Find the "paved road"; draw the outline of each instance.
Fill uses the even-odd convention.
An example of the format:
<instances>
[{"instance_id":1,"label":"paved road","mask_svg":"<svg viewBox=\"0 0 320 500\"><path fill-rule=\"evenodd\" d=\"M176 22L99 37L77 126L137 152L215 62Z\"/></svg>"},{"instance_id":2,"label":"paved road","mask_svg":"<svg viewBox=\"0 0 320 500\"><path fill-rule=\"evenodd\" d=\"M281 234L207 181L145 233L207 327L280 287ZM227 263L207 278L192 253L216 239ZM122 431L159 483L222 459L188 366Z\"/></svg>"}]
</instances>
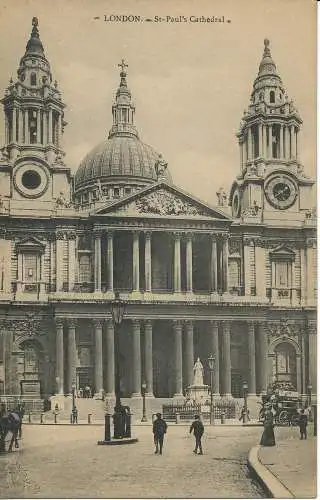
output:
<instances>
[{"instance_id":1,"label":"paved road","mask_svg":"<svg viewBox=\"0 0 320 500\"><path fill-rule=\"evenodd\" d=\"M259 498L265 495L250 477L246 465L248 450L259 441L261 428L222 427L206 428L203 456L193 456L193 441L186 426L169 426L163 456L154 455L151 427L134 427L134 435L140 439L137 444L113 447L96 445L97 441L103 437L103 427L90 426L24 426L24 435L20 451L0 457L0 498L64 497L137 498L146 497L167 498L171 497L196 498L206 497L217 498Z\"/></svg>"}]
</instances>

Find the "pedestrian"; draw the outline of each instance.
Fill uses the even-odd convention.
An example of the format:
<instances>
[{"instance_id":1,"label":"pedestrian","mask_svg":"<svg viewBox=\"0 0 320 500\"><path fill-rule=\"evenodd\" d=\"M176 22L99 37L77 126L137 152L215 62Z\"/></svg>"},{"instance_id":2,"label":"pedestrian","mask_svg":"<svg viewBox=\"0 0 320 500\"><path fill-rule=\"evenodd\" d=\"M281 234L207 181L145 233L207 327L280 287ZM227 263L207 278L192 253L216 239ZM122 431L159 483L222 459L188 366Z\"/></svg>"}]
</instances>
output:
<instances>
[{"instance_id":1,"label":"pedestrian","mask_svg":"<svg viewBox=\"0 0 320 500\"><path fill-rule=\"evenodd\" d=\"M241 413L240 416L239 421L243 421L243 423L245 423L245 419L246 417L247 421L250 421L250 413L248 407L246 410L245 407L242 407Z\"/></svg>"},{"instance_id":2,"label":"pedestrian","mask_svg":"<svg viewBox=\"0 0 320 500\"><path fill-rule=\"evenodd\" d=\"M203 453L201 439L203 435L204 431L204 426L200 419L200 415L195 415L194 420L190 427L190 435L193 431L195 438L195 448L193 451L194 455L195 453L196 455L199 448L199 454L202 455Z\"/></svg>"},{"instance_id":3,"label":"pedestrian","mask_svg":"<svg viewBox=\"0 0 320 500\"><path fill-rule=\"evenodd\" d=\"M155 454L158 454L162 455L163 443L164 439L164 435L167 431L167 425L165 421L161 417L161 413L157 413L156 418L153 423L153 427L154 443L156 447L155 452Z\"/></svg>"},{"instance_id":4,"label":"pedestrian","mask_svg":"<svg viewBox=\"0 0 320 500\"><path fill-rule=\"evenodd\" d=\"M262 436L261 435L260 445L265 446L275 446L274 424L273 415L270 407L268 407L265 412L264 421L263 423L264 429Z\"/></svg>"},{"instance_id":5,"label":"pedestrian","mask_svg":"<svg viewBox=\"0 0 320 500\"><path fill-rule=\"evenodd\" d=\"M307 439L307 431L308 419L308 415L306 414L304 409L301 409L301 411L298 423L300 431L300 439Z\"/></svg>"},{"instance_id":6,"label":"pedestrian","mask_svg":"<svg viewBox=\"0 0 320 500\"><path fill-rule=\"evenodd\" d=\"M72 410L72 416L73 424L78 424L78 411L76 407L75 406Z\"/></svg>"}]
</instances>

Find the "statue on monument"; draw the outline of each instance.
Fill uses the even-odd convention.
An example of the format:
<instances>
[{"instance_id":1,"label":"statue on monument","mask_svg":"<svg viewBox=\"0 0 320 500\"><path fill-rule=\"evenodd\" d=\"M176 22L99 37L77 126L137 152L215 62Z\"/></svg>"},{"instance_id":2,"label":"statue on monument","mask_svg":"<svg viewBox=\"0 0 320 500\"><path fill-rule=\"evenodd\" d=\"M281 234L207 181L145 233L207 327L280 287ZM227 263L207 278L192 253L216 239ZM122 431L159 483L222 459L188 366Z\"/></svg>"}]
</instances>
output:
<instances>
[{"instance_id":1,"label":"statue on monument","mask_svg":"<svg viewBox=\"0 0 320 500\"><path fill-rule=\"evenodd\" d=\"M198 357L193 369L194 374L193 383L194 386L202 386L204 385L203 380L204 369L199 357Z\"/></svg>"}]
</instances>

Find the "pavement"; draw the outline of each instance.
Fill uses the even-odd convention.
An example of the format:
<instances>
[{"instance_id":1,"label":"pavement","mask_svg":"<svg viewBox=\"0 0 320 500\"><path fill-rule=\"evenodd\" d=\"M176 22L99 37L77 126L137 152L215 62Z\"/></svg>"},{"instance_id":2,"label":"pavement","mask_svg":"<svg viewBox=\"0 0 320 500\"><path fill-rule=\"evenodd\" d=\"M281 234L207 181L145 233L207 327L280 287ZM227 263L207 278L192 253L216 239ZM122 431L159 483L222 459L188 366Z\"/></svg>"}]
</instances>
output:
<instances>
[{"instance_id":1,"label":"pavement","mask_svg":"<svg viewBox=\"0 0 320 500\"><path fill-rule=\"evenodd\" d=\"M276 446L272 447L255 446L250 450L248 458L248 466L252 470L271 497L276 498L315 498L317 491L317 441L313 434L311 426L309 426L309 435L307 440L300 440L299 431L297 427L282 429L279 437L280 428L275 428Z\"/></svg>"},{"instance_id":2,"label":"pavement","mask_svg":"<svg viewBox=\"0 0 320 500\"><path fill-rule=\"evenodd\" d=\"M264 491L256 480L250 476L247 466L247 451L259 441L261 430L257 427L248 428L239 426L206 426L203 441L204 455L193 455L194 439L185 425L170 425L165 438L163 456L155 455L151 422L147 426L136 426L133 430L133 436L138 438L138 442L129 446L98 446L97 441L104 437L104 429L102 425L27 425L23 426L23 432L20 450L0 457L0 498L212 498L264 498Z\"/></svg>"}]
</instances>

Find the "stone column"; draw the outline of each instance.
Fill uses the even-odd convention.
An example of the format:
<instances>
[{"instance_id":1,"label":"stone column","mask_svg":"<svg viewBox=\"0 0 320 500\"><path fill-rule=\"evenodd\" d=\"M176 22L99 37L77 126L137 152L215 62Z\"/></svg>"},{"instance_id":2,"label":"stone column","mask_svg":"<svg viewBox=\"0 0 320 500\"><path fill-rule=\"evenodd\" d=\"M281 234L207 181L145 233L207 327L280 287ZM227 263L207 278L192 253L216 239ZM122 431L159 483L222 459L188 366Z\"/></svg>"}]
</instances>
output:
<instances>
[{"instance_id":1,"label":"stone column","mask_svg":"<svg viewBox=\"0 0 320 500\"><path fill-rule=\"evenodd\" d=\"M55 321L56 327L56 395L64 395L64 351L63 328L63 320L57 317Z\"/></svg>"},{"instance_id":2,"label":"stone column","mask_svg":"<svg viewBox=\"0 0 320 500\"><path fill-rule=\"evenodd\" d=\"M193 253L192 238L192 234L188 233L187 237L186 250L186 282L187 292L192 293L193 291Z\"/></svg>"},{"instance_id":3,"label":"stone column","mask_svg":"<svg viewBox=\"0 0 320 500\"><path fill-rule=\"evenodd\" d=\"M263 156L266 160L267 156L267 125L263 125Z\"/></svg>"},{"instance_id":4,"label":"stone column","mask_svg":"<svg viewBox=\"0 0 320 500\"><path fill-rule=\"evenodd\" d=\"M94 248L95 252L94 257L94 291L97 292L101 292L101 233L99 232L95 232L94 235Z\"/></svg>"},{"instance_id":5,"label":"stone column","mask_svg":"<svg viewBox=\"0 0 320 500\"><path fill-rule=\"evenodd\" d=\"M175 367L175 389L174 398L182 398L183 394L182 393L182 323L179 321L173 321L174 337L174 345Z\"/></svg>"},{"instance_id":6,"label":"stone column","mask_svg":"<svg viewBox=\"0 0 320 500\"><path fill-rule=\"evenodd\" d=\"M251 127L248 127L248 160L252 160L253 155L252 152L252 134Z\"/></svg>"},{"instance_id":7,"label":"stone column","mask_svg":"<svg viewBox=\"0 0 320 500\"><path fill-rule=\"evenodd\" d=\"M222 258L223 264L223 291L228 293L229 289L228 274L228 264L229 252L228 237L227 233L222 236L223 248L222 252L223 254L223 260Z\"/></svg>"},{"instance_id":8,"label":"stone column","mask_svg":"<svg viewBox=\"0 0 320 500\"><path fill-rule=\"evenodd\" d=\"M53 140L52 141L53 137L52 137L53 135L52 118L52 110L53 109L49 108L48 119L48 144L52 144Z\"/></svg>"},{"instance_id":9,"label":"stone column","mask_svg":"<svg viewBox=\"0 0 320 500\"><path fill-rule=\"evenodd\" d=\"M222 324L222 367L223 371L222 375L223 381L223 395L230 397L231 395L231 360L230 337L230 321L223 321Z\"/></svg>"},{"instance_id":10,"label":"stone column","mask_svg":"<svg viewBox=\"0 0 320 500\"><path fill-rule=\"evenodd\" d=\"M112 292L113 290L114 285L113 280L114 279L113 274L114 273L113 266L113 233L108 231L107 236L107 290Z\"/></svg>"},{"instance_id":11,"label":"stone column","mask_svg":"<svg viewBox=\"0 0 320 500\"><path fill-rule=\"evenodd\" d=\"M312 386L312 395L314 399L317 394L317 339L316 330L317 326L315 324L309 326L308 330L309 350L309 378L308 382L310 382Z\"/></svg>"},{"instance_id":12,"label":"stone column","mask_svg":"<svg viewBox=\"0 0 320 500\"><path fill-rule=\"evenodd\" d=\"M153 342L153 338L152 321L148 319L145 323L145 381L147 386L146 389L146 397L154 397L153 390L153 346L152 348Z\"/></svg>"},{"instance_id":13,"label":"stone column","mask_svg":"<svg viewBox=\"0 0 320 500\"><path fill-rule=\"evenodd\" d=\"M255 244L255 258L256 280L256 293L258 296L265 297L266 295L266 281L265 277L266 269L266 254L264 246L256 246L262 242L256 241Z\"/></svg>"},{"instance_id":14,"label":"stone column","mask_svg":"<svg viewBox=\"0 0 320 500\"><path fill-rule=\"evenodd\" d=\"M17 110L16 107L13 107L12 112L12 142L16 143L16 114Z\"/></svg>"},{"instance_id":15,"label":"stone column","mask_svg":"<svg viewBox=\"0 0 320 500\"><path fill-rule=\"evenodd\" d=\"M95 342L95 364L94 368L95 384L95 396L101 398L102 398L103 388L103 359L102 336L102 324L103 320L99 319L93 319L94 332Z\"/></svg>"},{"instance_id":16,"label":"stone column","mask_svg":"<svg viewBox=\"0 0 320 500\"><path fill-rule=\"evenodd\" d=\"M300 158L300 132L297 128L296 135L296 159L299 160Z\"/></svg>"},{"instance_id":17,"label":"stone column","mask_svg":"<svg viewBox=\"0 0 320 500\"><path fill-rule=\"evenodd\" d=\"M152 265L151 244L151 232L146 232L145 235L145 291L147 292L151 292L152 290Z\"/></svg>"},{"instance_id":18,"label":"stone column","mask_svg":"<svg viewBox=\"0 0 320 500\"><path fill-rule=\"evenodd\" d=\"M263 127L262 123L259 123L259 157L262 158L263 156L263 136L262 127Z\"/></svg>"},{"instance_id":19,"label":"stone column","mask_svg":"<svg viewBox=\"0 0 320 500\"><path fill-rule=\"evenodd\" d=\"M140 338L140 333L141 335L140 326L140 320L133 320L132 325L132 333L133 337L132 341L133 351L133 390L132 397L141 397L141 361Z\"/></svg>"},{"instance_id":20,"label":"stone column","mask_svg":"<svg viewBox=\"0 0 320 500\"><path fill-rule=\"evenodd\" d=\"M107 353L106 366L106 398L115 398L115 354L114 331L114 324L112 319L107 319L106 324L106 349Z\"/></svg>"},{"instance_id":21,"label":"stone column","mask_svg":"<svg viewBox=\"0 0 320 500\"><path fill-rule=\"evenodd\" d=\"M269 144L268 149L268 157L270 160L273 156L272 147L272 126L270 123L268 126L268 140Z\"/></svg>"},{"instance_id":22,"label":"stone column","mask_svg":"<svg viewBox=\"0 0 320 500\"><path fill-rule=\"evenodd\" d=\"M68 238L68 289L69 291L73 291L75 282L76 264L76 233L71 232L67 234Z\"/></svg>"},{"instance_id":23,"label":"stone column","mask_svg":"<svg viewBox=\"0 0 320 500\"><path fill-rule=\"evenodd\" d=\"M280 158L281 160L284 156L284 149L283 132L284 132L283 125L280 125Z\"/></svg>"},{"instance_id":24,"label":"stone column","mask_svg":"<svg viewBox=\"0 0 320 500\"><path fill-rule=\"evenodd\" d=\"M291 158L294 159L296 158L295 143L295 129L294 125L291 125L290 129L291 141Z\"/></svg>"},{"instance_id":25,"label":"stone column","mask_svg":"<svg viewBox=\"0 0 320 500\"><path fill-rule=\"evenodd\" d=\"M37 144L40 144L41 142L41 130L40 109L37 109L37 125L36 138Z\"/></svg>"},{"instance_id":26,"label":"stone column","mask_svg":"<svg viewBox=\"0 0 320 500\"><path fill-rule=\"evenodd\" d=\"M217 280L218 274L218 267L217 246L217 239L216 234L212 234L211 237L212 238L211 245L211 263L210 267L211 285L211 291L215 293L217 292L218 288L218 284Z\"/></svg>"},{"instance_id":27,"label":"stone column","mask_svg":"<svg viewBox=\"0 0 320 500\"><path fill-rule=\"evenodd\" d=\"M140 288L139 278L140 278L139 256L139 232L134 232L133 235L133 287L133 291L135 292L139 292Z\"/></svg>"},{"instance_id":28,"label":"stone column","mask_svg":"<svg viewBox=\"0 0 320 500\"><path fill-rule=\"evenodd\" d=\"M47 123L47 114L46 110L43 110L42 114L43 132L43 144L46 145L47 145L48 141L47 134L48 136Z\"/></svg>"},{"instance_id":29,"label":"stone column","mask_svg":"<svg viewBox=\"0 0 320 500\"><path fill-rule=\"evenodd\" d=\"M301 276L301 305L304 305L306 298L306 249L303 247L301 247L300 250Z\"/></svg>"},{"instance_id":30,"label":"stone column","mask_svg":"<svg viewBox=\"0 0 320 500\"><path fill-rule=\"evenodd\" d=\"M23 136L23 110L20 108L18 112L18 136L20 144L24 143Z\"/></svg>"},{"instance_id":31,"label":"stone column","mask_svg":"<svg viewBox=\"0 0 320 500\"><path fill-rule=\"evenodd\" d=\"M258 335L259 355L258 353L259 359L258 365L259 369L259 384L260 382L259 393L266 391L267 387L268 373L268 366L267 362L268 356L268 345L267 332L264 323L258 323Z\"/></svg>"},{"instance_id":32,"label":"stone column","mask_svg":"<svg viewBox=\"0 0 320 500\"><path fill-rule=\"evenodd\" d=\"M59 230L56 234L56 290L57 292L62 290L63 286L63 247L64 243L65 233Z\"/></svg>"},{"instance_id":33,"label":"stone column","mask_svg":"<svg viewBox=\"0 0 320 500\"><path fill-rule=\"evenodd\" d=\"M243 156L243 142L240 142L239 140L239 150L240 158L240 162L241 172L243 169L243 165L244 161Z\"/></svg>"},{"instance_id":34,"label":"stone column","mask_svg":"<svg viewBox=\"0 0 320 500\"><path fill-rule=\"evenodd\" d=\"M248 322L247 329L248 327L248 395L256 395L256 380L255 347L255 327L254 322Z\"/></svg>"},{"instance_id":35,"label":"stone column","mask_svg":"<svg viewBox=\"0 0 320 500\"><path fill-rule=\"evenodd\" d=\"M251 294L251 274L250 253L250 249L251 239L245 237L243 241L243 254L244 266L243 264L244 276L245 296L250 296Z\"/></svg>"},{"instance_id":36,"label":"stone column","mask_svg":"<svg viewBox=\"0 0 320 500\"><path fill-rule=\"evenodd\" d=\"M187 387L193 384L193 377L194 355L193 332L193 323L192 321L188 321L187 323L186 321L186 359L185 357L186 363L186 383Z\"/></svg>"},{"instance_id":37,"label":"stone column","mask_svg":"<svg viewBox=\"0 0 320 500\"><path fill-rule=\"evenodd\" d=\"M178 293L181 292L181 236L179 233L175 233L174 236L174 292Z\"/></svg>"},{"instance_id":38,"label":"stone column","mask_svg":"<svg viewBox=\"0 0 320 500\"><path fill-rule=\"evenodd\" d=\"M291 157L290 140L290 131L289 126L286 125L285 128L285 155L286 159L290 159Z\"/></svg>"},{"instance_id":39,"label":"stone column","mask_svg":"<svg viewBox=\"0 0 320 500\"><path fill-rule=\"evenodd\" d=\"M291 264L291 275L290 279L291 283L291 298L293 302L295 302L297 298L296 278L296 271L295 260L293 260Z\"/></svg>"},{"instance_id":40,"label":"stone column","mask_svg":"<svg viewBox=\"0 0 320 500\"><path fill-rule=\"evenodd\" d=\"M219 367L220 363L219 352L219 325L218 321L213 320L210 321L211 335L211 341L212 353L215 359L214 363L213 382L213 396L220 396L220 382Z\"/></svg>"},{"instance_id":41,"label":"stone column","mask_svg":"<svg viewBox=\"0 0 320 500\"><path fill-rule=\"evenodd\" d=\"M68 329L68 389L68 393L71 394L72 392L72 385L76 383L76 362L77 358L76 345L76 319L68 319L67 323Z\"/></svg>"}]
</instances>

